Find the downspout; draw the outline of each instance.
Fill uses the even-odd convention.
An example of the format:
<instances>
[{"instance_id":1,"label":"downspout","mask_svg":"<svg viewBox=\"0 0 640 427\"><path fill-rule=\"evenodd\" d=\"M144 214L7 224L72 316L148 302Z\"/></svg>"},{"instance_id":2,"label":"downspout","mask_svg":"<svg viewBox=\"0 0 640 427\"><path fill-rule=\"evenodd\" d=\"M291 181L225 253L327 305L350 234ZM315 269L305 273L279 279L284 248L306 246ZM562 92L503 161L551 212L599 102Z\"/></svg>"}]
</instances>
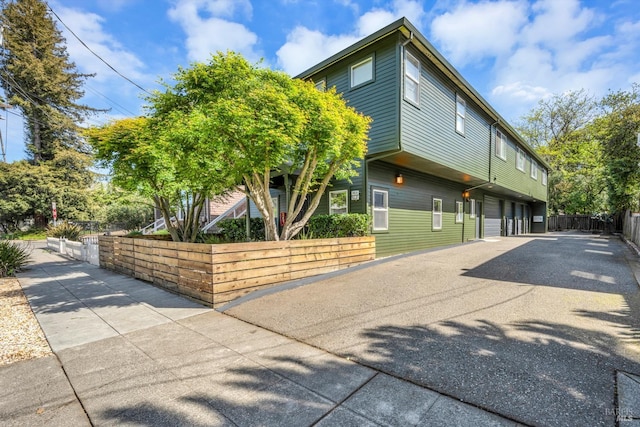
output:
<instances>
[{"instance_id":1,"label":"downspout","mask_svg":"<svg viewBox=\"0 0 640 427\"><path fill-rule=\"evenodd\" d=\"M398 148L392 150L383 154L367 158L365 156L364 173L365 197L365 206L368 214L369 210L368 202L369 190L368 171L370 162L382 159L402 152L400 124L401 118L402 89L399 92L398 117ZM402 81L404 58L404 47L413 40L414 36L412 30L408 39L400 43L400 61L401 65L400 82L400 87L402 87Z\"/></svg>"}]
</instances>

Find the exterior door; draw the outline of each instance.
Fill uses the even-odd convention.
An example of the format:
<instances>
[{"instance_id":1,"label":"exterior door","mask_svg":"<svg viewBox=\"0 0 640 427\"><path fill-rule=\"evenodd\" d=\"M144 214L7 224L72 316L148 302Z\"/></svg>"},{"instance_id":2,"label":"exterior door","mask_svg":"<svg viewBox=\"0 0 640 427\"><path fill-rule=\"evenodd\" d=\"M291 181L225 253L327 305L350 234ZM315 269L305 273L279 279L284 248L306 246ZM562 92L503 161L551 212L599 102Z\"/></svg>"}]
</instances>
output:
<instances>
[{"instance_id":1,"label":"exterior door","mask_svg":"<svg viewBox=\"0 0 640 427\"><path fill-rule=\"evenodd\" d=\"M485 196L484 201L484 212L485 216L484 225L484 238L493 237L497 237L501 236L501 230L502 214L500 204L500 200L496 198L488 196Z\"/></svg>"}]
</instances>

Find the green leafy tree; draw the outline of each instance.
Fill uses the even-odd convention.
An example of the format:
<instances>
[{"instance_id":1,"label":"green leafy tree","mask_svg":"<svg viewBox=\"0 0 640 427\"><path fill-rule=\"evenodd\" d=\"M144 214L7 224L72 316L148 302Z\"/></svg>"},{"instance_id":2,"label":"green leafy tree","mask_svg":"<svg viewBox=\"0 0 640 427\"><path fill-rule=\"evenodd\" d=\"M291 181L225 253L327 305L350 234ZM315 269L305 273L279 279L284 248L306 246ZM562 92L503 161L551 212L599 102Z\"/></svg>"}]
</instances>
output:
<instances>
[{"instance_id":1,"label":"green leafy tree","mask_svg":"<svg viewBox=\"0 0 640 427\"><path fill-rule=\"evenodd\" d=\"M323 92L316 90L312 83L292 79L283 73L252 65L236 53L219 54L206 63L195 63L189 68L180 68L174 77L175 83L149 97L148 116L122 120L103 127L88 130L86 134L96 151L97 158L114 170L114 182L128 190L134 190L153 198L164 217L174 241L195 241L199 230L199 219L205 199L242 183L263 217L267 240L290 239L298 233L318 206L322 194L332 178L346 179L354 175L358 158L364 157L370 119L356 112L333 90ZM279 236L275 226L275 215L270 190L273 174L289 172L294 177L286 221ZM184 212L184 221L171 221L177 206ZM308 209L301 213L308 200Z\"/></svg>"},{"instance_id":2,"label":"green leafy tree","mask_svg":"<svg viewBox=\"0 0 640 427\"><path fill-rule=\"evenodd\" d=\"M58 214L58 218L72 220L85 220L90 218L89 201L89 193L84 189L87 184L85 180L67 181L64 175L70 173L61 168L53 166L48 162L38 165L32 165L25 161L20 161L12 163L0 163L0 225L6 232L16 230L22 221L26 218L35 218L40 225L48 223L52 218L51 202L56 201ZM75 181L77 185L67 184Z\"/></svg>"},{"instance_id":3,"label":"green leafy tree","mask_svg":"<svg viewBox=\"0 0 640 427\"><path fill-rule=\"evenodd\" d=\"M628 209L638 209L640 193L640 148L638 144L640 137L640 85L634 84L629 91L612 92L602 99L601 103L604 113L594 124L603 150L610 209L614 212L623 212Z\"/></svg>"},{"instance_id":4,"label":"green leafy tree","mask_svg":"<svg viewBox=\"0 0 640 427\"><path fill-rule=\"evenodd\" d=\"M104 166L113 169L113 183L127 191L136 192L153 201L162 213L173 241L195 242L199 231L201 214L207 197L222 193L234 184L227 175L216 172L224 169L224 165L213 144L209 144L206 136L193 131L194 127L183 114L177 111L165 120L145 117L120 120L101 127L88 129L86 135L96 151L96 158L100 160ZM178 209L182 210L185 219L177 222Z\"/></svg>"},{"instance_id":5,"label":"green leafy tree","mask_svg":"<svg viewBox=\"0 0 640 427\"><path fill-rule=\"evenodd\" d=\"M187 69L180 69L174 77L177 83L164 93L158 93L150 99L153 117L166 117L183 124L179 129L203 137L223 161L224 168L219 172L235 178L236 183L242 183L264 219L266 240L291 239L302 229L319 204L322 195L332 178L345 179L355 175L356 160L364 156L370 119L347 106L343 98L333 90L318 91L312 83L289 78L286 74L252 65L236 53L218 53L206 64L198 63ZM286 218L280 234L277 233L274 209L270 189L273 173L288 173L293 179Z\"/></svg>"},{"instance_id":6,"label":"green leafy tree","mask_svg":"<svg viewBox=\"0 0 640 427\"><path fill-rule=\"evenodd\" d=\"M521 119L518 131L538 152L551 166L548 183L549 193L548 210L553 213L590 214L604 210L606 198L602 194L605 187L601 145L593 136L589 126L597 114L597 102L583 90L579 90L558 95L540 101L537 107Z\"/></svg>"},{"instance_id":7,"label":"green leafy tree","mask_svg":"<svg viewBox=\"0 0 640 427\"><path fill-rule=\"evenodd\" d=\"M103 224L118 224L123 226L125 230L132 231L143 227L154 221L154 208L149 199L142 196L137 193L126 191L116 187L113 183L108 182L103 184L95 186L91 191L92 211L92 219Z\"/></svg>"}]
</instances>

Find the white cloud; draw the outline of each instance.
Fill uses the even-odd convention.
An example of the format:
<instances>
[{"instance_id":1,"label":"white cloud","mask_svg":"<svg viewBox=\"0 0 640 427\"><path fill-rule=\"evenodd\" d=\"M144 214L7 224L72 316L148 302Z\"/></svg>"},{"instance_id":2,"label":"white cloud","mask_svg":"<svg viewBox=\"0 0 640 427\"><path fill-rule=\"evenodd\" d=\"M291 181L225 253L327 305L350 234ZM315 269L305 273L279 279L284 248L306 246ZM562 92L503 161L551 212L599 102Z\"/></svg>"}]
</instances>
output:
<instances>
[{"instance_id":1,"label":"white cloud","mask_svg":"<svg viewBox=\"0 0 640 427\"><path fill-rule=\"evenodd\" d=\"M375 8L356 18L355 26L351 32L337 35L329 35L300 26L295 27L287 36L287 41L276 53L279 64L285 72L295 75L336 53L354 43L358 40L371 34L398 19L404 16L417 26L423 19L425 14L420 2L413 0L395 0L386 8ZM345 0L335 0L345 4L352 4Z\"/></svg>"},{"instance_id":2,"label":"white cloud","mask_svg":"<svg viewBox=\"0 0 640 427\"><path fill-rule=\"evenodd\" d=\"M168 12L169 17L180 25L187 36L186 45L188 58L193 61L206 61L213 52L231 50L241 53L250 60L255 61L261 56L254 50L259 37L243 24L229 20L234 18L238 15L245 19L250 19L252 14L251 3L247 0L179 0Z\"/></svg>"},{"instance_id":3,"label":"white cloud","mask_svg":"<svg viewBox=\"0 0 640 427\"><path fill-rule=\"evenodd\" d=\"M74 9L70 9L58 6L56 12L64 23L70 26L74 33L82 40L95 52L119 71L131 77L143 77L141 70L144 66L143 62L130 51L125 48L107 32L103 28L103 18L93 13L85 13ZM96 73L96 80L104 80L109 78L113 75L112 71L102 71L106 66L71 34L64 26L59 25L67 41L67 50L78 66L83 72Z\"/></svg>"},{"instance_id":4,"label":"white cloud","mask_svg":"<svg viewBox=\"0 0 640 427\"><path fill-rule=\"evenodd\" d=\"M471 73L488 72L489 81L482 82L490 93L490 100L499 111L508 112L513 119L527 112L540 99L552 94L585 88L597 96L605 94L608 89L618 87L638 77L635 56L640 43L640 22L619 22L610 26L612 9L587 7L579 0L539 0L535 1L513 0L459 0L432 19L431 36L435 44L456 67L467 68Z\"/></svg>"},{"instance_id":5,"label":"white cloud","mask_svg":"<svg viewBox=\"0 0 640 427\"><path fill-rule=\"evenodd\" d=\"M522 42L530 44L540 43L552 48L557 47L556 43L564 44L572 40L579 34L586 30L596 19L594 11L587 8L581 8L579 0L540 0L532 5L532 13L535 15L533 21L523 29L522 38Z\"/></svg>"},{"instance_id":6,"label":"white cloud","mask_svg":"<svg viewBox=\"0 0 640 427\"><path fill-rule=\"evenodd\" d=\"M496 96L500 96L504 95L517 98L519 101L530 102L536 102L541 99L547 98L553 95L545 87L528 85L521 82L515 82L508 85L502 85L496 86L491 93Z\"/></svg>"},{"instance_id":7,"label":"white cloud","mask_svg":"<svg viewBox=\"0 0 640 427\"><path fill-rule=\"evenodd\" d=\"M516 42L518 32L527 19L527 3L522 1L509 1L503 0L495 2L470 3L463 1L454 10L436 17L431 24L431 37L443 50L446 57L454 63L460 66L489 57L508 54Z\"/></svg>"},{"instance_id":8,"label":"white cloud","mask_svg":"<svg viewBox=\"0 0 640 427\"><path fill-rule=\"evenodd\" d=\"M318 31L313 31L301 26L294 29L287 37L287 41L276 53L283 68L288 74L295 75L323 59L328 57L356 42L360 37L344 35L342 36L328 36Z\"/></svg>"}]
</instances>

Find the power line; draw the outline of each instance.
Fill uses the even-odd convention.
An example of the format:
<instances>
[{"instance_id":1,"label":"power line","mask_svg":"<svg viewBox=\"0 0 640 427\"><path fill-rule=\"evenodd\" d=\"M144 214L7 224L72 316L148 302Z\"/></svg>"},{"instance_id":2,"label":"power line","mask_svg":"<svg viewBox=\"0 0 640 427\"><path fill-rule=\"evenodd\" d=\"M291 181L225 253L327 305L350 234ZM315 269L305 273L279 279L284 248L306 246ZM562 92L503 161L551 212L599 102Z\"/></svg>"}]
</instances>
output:
<instances>
[{"instance_id":1,"label":"power line","mask_svg":"<svg viewBox=\"0 0 640 427\"><path fill-rule=\"evenodd\" d=\"M64 23L47 2L45 2L48 8L51 12L66 29L91 53L121 77L141 90L147 94L152 95L152 94L141 86L122 74L95 52L82 40Z\"/></svg>"},{"instance_id":2,"label":"power line","mask_svg":"<svg viewBox=\"0 0 640 427\"><path fill-rule=\"evenodd\" d=\"M85 83L84 87L95 94L107 100L114 108L118 110L122 113L126 115L130 115L135 116L137 114L129 110L117 102ZM0 46L2 46L2 31L6 28L4 27L10 28L12 32L20 32L25 33L19 28L12 27L12 23L8 22L0 23ZM32 96L38 99L44 103L46 102L33 93ZM41 51L34 47L33 50L38 53L42 55ZM23 89L22 93L25 97L29 97L28 96ZM14 86L18 86L18 85L13 78ZM14 52L13 55L19 58Z\"/></svg>"}]
</instances>

